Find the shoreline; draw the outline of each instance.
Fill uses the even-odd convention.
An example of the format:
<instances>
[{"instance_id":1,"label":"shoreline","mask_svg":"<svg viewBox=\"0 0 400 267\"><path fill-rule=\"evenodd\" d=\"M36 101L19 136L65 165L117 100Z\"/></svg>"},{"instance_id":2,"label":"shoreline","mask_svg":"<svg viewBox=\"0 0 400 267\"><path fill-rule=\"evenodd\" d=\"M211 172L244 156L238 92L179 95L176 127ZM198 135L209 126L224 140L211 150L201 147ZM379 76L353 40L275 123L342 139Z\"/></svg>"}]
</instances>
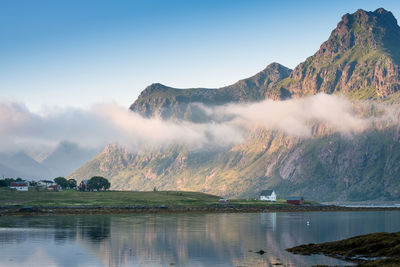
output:
<instances>
[{"instance_id":1,"label":"shoreline","mask_svg":"<svg viewBox=\"0 0 400 267\"><path fill-rule=\"evenodd\" d=\"M0 207L0 216L40 216L63 215L85 215L96 214L100 215L113 214L162 213L246 213L269 212L324 212L347 211L400 211L400 207L347 207L331 205L307 205L297 206L293 205L259 206L237 205L221 206L222 205L210 206L168 206L161 205L157 206L67 206L63 207L53 206L36 206L14 207Z\"/></svg>"}]
</instances>

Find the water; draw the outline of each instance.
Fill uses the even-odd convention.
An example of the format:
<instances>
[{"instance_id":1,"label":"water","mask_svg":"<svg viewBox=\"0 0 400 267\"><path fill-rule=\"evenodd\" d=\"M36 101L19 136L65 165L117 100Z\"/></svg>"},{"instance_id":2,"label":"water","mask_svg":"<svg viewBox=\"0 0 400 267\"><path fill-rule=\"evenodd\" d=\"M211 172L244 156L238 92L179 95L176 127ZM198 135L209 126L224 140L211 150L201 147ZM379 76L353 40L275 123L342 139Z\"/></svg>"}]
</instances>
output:
<instances>
[{"instance_id":1,"label":"water","mask_svg":"<svg viewBox=\"0 0 400 267\"><path fill-rule=\"evenodd\" d=\"M294 213L184 214L97 215L75 216L13 217L0 217L0 266L172 266L280 266L271 264L280 263L285 266L309 266L317 264L342 265L347 263L323 256L299 256L288 253L284 249L296 245L337 240L367 233L385 231L400 231L400 211L395 211L379 212L316 212ZM261 249L267 252L263 256L250 251L257 251Z\"/></svg>"}]
</instances>

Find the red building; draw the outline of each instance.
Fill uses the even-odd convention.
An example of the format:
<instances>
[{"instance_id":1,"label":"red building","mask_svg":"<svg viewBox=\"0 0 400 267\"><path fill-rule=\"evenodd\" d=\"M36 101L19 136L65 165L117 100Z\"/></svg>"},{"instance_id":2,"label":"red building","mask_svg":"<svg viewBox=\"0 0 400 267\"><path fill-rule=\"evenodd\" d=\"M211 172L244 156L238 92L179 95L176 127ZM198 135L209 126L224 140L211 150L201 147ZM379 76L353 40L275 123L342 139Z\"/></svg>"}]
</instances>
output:
<instances>
[{"instance_id":1,"label":"red building","mask_svg":"<svg viewBox=\"0 0 400 267\"><path fill-rule=\"evenodd\" d=\"M28 183L26 182L13 182L10 184L10 188L15 189L18 191L28 191Z\"/></svg>"},{"instance_id":2,"label":"red building","mask_svg":"<svg viewBox=\"0 0 400 267\"><path fill-rule=\"evenodd\" d=\"M303 197L289 197L288 199L287 197L287 202L288 204L301 205L305 202L304 201Z\"/></svg>"}]
</instances>

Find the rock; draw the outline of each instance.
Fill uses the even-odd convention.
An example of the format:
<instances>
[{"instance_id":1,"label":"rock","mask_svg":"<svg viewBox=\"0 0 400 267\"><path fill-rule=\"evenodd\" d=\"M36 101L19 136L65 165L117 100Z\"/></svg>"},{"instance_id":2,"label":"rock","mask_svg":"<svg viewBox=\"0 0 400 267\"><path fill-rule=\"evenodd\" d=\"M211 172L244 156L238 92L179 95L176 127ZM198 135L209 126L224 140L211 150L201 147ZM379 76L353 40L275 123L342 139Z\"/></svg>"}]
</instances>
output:
<instances>
[{"instance_id":1,"label":"rock","mask_svg":"<svg viewBox=\"0 0 400 267\"><path fill-rule=\"evenodd\" d=\"M262 255L266 253L265 251L261 249L262 250L260 250L254 253L256 253Z\"/></svg>"},{"instance_id":2,"label":"rock","mask_svg":"<svg viewBox=\"0 0 400 267\"><path fill-rule=\"evenodd\" d=\"M37 212L40 210L36 207L23 207L18 210L20 212Z\"/></svg>"}]
</instances>

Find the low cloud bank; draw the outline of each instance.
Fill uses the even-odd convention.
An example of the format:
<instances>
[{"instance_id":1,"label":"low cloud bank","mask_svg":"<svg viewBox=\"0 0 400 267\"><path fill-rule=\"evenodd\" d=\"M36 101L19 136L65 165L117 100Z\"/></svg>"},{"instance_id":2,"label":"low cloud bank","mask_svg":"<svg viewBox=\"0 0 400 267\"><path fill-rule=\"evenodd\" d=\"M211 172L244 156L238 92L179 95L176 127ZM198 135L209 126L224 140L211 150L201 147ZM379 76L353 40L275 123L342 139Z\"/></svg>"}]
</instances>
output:
<instances>
[{"instance_id":1,"label":"low cloud bank","mask_svg":"<svg viewBox=\"0 0 400 267\"><path fill-rule=\"evenodd\" d=\"M333 130L346 134L352 134L361 132L373 126L377 121L388 120L392 123L397 123L398 113L392 109L382 108L379 116L361 114L360 109L354 108L361 103L354 104L342 97L323 94L319 94L311 97L284 101L266 101L249 104L234 104L216 107L202 107L209 117L213 118L213 122L205 123L194 123L187 121L167 121L157 118L146 118L114 103L94 105L90 110L68 109L51 110L40 114L31 112L23 103L0 101L0 151L24 149L35 147L54 145L65 140L87 147L97 147L116 142L131 148L137 148L143 145L159 145L176 143L199 147L206 145L227 145L239 143L243 141L248 130L257 127L282 131L290 135L307 138L312 136L312 125L320 122Z\"/></svg>"}]
</instances>

